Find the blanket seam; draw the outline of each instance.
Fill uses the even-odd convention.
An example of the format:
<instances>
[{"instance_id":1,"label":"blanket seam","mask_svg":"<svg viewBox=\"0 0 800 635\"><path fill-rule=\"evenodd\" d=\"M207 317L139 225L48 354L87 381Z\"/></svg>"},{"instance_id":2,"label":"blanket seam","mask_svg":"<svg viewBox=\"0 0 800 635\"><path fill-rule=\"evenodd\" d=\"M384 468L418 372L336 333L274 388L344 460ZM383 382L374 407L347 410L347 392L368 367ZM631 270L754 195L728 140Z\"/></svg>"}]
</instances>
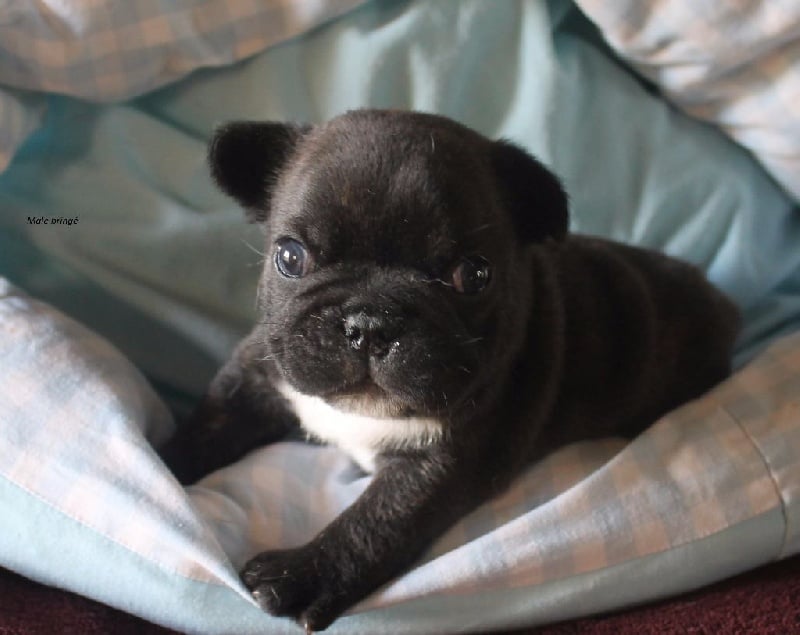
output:
<instances>
[{"instance_id":1,"label":"blanket seam","mask_svg":"<svg viewBox=\"0 0 800 635\"><path fill-rule=\"evenodd\" d=\"M745 425L725 406L720 404L720 407L734 424L739 428L755 450L762 462L772 484L779 502L784 525L783 532L783 537L780 547L772 561L776 561L782 558L788 544L789 532L789 520L786 501L771 464L768 458Z\"/></svg>"}]
</instances>

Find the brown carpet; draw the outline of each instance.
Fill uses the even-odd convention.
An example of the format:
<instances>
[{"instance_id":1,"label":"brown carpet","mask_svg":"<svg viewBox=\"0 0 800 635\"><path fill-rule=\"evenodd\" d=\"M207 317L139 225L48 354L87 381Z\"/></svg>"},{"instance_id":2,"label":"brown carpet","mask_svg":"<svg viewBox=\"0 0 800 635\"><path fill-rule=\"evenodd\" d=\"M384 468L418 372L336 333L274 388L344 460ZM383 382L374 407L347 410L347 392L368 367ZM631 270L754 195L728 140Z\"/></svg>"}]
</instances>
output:
<instances>
[{"instance_id":1,"label":"brown carpet","mask_svg":"<svg viewBox=\"0 0 800 635\"><path fill-rule=\"evenodd\" d=\"M694 635L763 634L785 635L800 634L800 555L790 559L767 566L699 591L672 600L614 614L514 632L514 634L561 635L576 633L594 635L655 635L687 633ZM35 583L0 568L0 635L167 635L173 632L84 598Z\"/></svg>"}]
</instances>

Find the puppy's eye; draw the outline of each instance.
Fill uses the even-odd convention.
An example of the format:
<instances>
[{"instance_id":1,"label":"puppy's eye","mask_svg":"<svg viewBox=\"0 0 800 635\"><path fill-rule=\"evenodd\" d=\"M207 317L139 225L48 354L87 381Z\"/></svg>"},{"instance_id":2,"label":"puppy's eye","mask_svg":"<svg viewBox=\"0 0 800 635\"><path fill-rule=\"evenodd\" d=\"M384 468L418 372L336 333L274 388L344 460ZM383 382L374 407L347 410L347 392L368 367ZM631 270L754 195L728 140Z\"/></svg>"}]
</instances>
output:
<instances>
[{"instance_id":1,"label":"puppy's eye","mask_svg":"<svg viewBox=\"0 0 800 635\"><path fill-rule=\"evenodd\" d=\"M312 259L305 246L297 240L290 238L282 238L277 241L277 249L275 255L275 263L278 270L284 277L299 278L305 276L311 271Z\"/></svg>"},{"instance_id":2,"label":"puppy's eye","mask_svg":"<svg viewBox=\"0 0 800 635\"><path fill-rule=\"evenodd\" d=\"M491 278L491 266L487 260L479 256L474 256L469 258L464 258L459 261L452 270L450 277L450 282L455 290L460 293L470 295L477 294L487 287Z\"/></svg>"}]
</instances>

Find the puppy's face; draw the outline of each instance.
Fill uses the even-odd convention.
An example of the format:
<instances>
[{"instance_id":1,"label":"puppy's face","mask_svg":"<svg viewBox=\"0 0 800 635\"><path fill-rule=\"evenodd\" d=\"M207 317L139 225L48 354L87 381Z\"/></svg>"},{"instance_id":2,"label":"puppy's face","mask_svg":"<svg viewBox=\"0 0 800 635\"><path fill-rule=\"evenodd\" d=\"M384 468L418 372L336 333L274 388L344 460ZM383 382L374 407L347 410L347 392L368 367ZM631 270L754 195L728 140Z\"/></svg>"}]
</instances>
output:
<instances>
[{"instance_id":1,"label":"puppy's face","mask_svg":"<svg viewBox=\"0 0 800 635\"><path fill-rule=\"evenodd\" d=\"M297 392L321 397L338 409L377 417L436 416L444 419L464 408L472 408L509 364L523 337L529 309L530 264L525 255L529 243L563 236L566 229L566 204L559 184L542 166L513 146L492 142L451 121L428 115L379 111L355 111L314 128L248 123L231 124L218 132L210 153L216 180L248 209L251 217L265 226L266 261L259 288L260 321L256 329L266 346L268 360ZM518 205L519 188L536 191L522 213Z\"/></svg>"}]
</instances>

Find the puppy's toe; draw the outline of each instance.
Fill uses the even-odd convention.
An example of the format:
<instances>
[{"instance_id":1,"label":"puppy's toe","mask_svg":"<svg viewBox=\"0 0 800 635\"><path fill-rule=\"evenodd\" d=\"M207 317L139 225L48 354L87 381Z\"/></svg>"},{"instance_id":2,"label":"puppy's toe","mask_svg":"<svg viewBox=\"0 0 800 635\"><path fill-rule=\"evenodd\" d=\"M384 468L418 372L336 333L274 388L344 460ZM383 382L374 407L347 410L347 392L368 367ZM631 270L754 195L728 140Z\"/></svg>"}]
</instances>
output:
<instances>
[{"instance_id":1,"label":"puppy's toe","mask_svg":"<svg viewBox=\"0 0 800 635\"><path fill-rule=\"evenodd\" d=\"M269 584L257 584L250 588L252 597L255 599L261 609L274 615L279 616L283 616L288 614L288 609L282 601L277 591L273 585Z\"/></svg>"},{"instance_id":2,"label":"puppy's toe","mask_svg":"<svg viewBox=\"0 0 800 635\"><path fill-rule=\"evenodd\" d=\"M313 603L304 611L298 620L299 624L304 627L306 633L311 633L324 630L336 619L345 607L340 607L336 606L335 597L328 595L324 595L315 599Z\"/></svg>"},{"instance_id":3,"label":"puppy's toe","mask_svg":"<svg viewBox=\"0 0 800 635\"><path fill-rule=\"evenodd\" d=\"M313 596L313 590L309 583L314 579L298 550L287 550L283 551L263 552L247 563L240 573L240 577L262 609L276 616L297 618L302 611L307 607Z\"/></svg>"}]
</instances>

